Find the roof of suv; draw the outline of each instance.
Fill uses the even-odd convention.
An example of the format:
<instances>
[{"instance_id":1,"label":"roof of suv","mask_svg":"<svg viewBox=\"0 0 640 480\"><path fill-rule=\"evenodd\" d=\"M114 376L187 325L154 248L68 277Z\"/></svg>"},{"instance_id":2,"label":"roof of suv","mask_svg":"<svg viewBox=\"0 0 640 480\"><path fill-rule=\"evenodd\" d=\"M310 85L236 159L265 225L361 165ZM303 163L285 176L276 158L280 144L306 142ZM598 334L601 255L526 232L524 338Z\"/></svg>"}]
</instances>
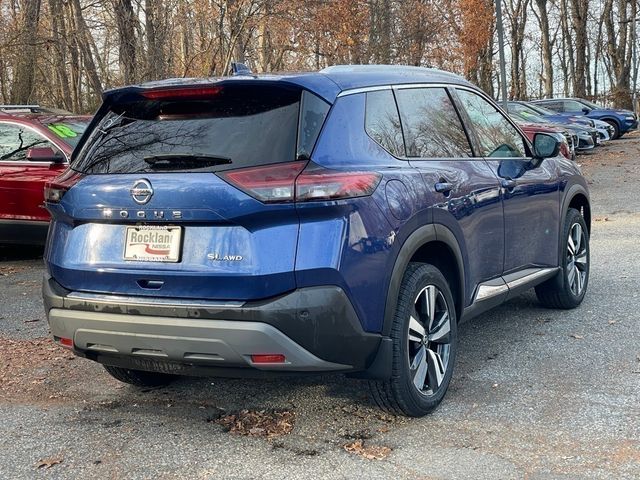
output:
<instances>
[{"instance_id":1,"label":"roof of suv","mask_svg":"<svg viewBox=\"0 0 640 480\"><path fill-rule=\"evenodd\" d=\"M252 75L238 75L230 77L198 78L180 78L149 82L140 85L115 89L105 92L105 99L109 96L132 92L132 90L210 84L220 82L245 82L257 80L288 83L298 85L319 95L329 102L333 102L339 93L346 90L396 84L425 83L436 83L457 84L471 86L469 82L460 76L437 69L411 66L385 65L338 65L314 72L275 73Z\"/></svg>"}]
</instances>

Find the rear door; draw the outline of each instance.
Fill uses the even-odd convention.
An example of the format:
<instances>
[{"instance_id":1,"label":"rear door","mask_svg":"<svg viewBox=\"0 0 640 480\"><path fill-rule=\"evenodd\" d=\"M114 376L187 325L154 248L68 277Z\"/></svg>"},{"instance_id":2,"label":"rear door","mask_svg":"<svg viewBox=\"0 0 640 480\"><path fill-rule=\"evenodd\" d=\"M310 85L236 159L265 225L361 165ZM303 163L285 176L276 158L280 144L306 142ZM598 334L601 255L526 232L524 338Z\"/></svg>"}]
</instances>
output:
<instances>
[{"instance_id":1,"label":"rear door","mask_svg":"<svg viewBox=\"0 0 640 480\"><path fill-rule=\"evenodd\" d=\"M471 296L479 283L500 276L502 272L504 253L504 225L499 183L493 172L483 160L474 156L470 142L447 89L435 86L414 88L396 87L395 92L405 139L406 153L412 164L421 171L427 189L434 193L437 203L433 211L434 223L443 224L454 233L463 252L466 282L467 303L471 302Z\"/></svg>"},{"instance_id":2,"label":"rear door","mask_svg":"<svg viewBox=\"0 0 640 480\"><path fill-rule=\"evenodd\" d=\"M55 220L50 234L53 244L47 258L53 277L70 290L134 295L227 300L251 300L277 295L295 288L294 265L299 222L293 201L293 180L304 164L318 132L299 131L299 116L303 94L300 88L256 82L241 84L147 90L115 104L95 128L72 165L81 177L56 206L51 206Z\"/></svg>"},{"instance_id":3,"label":"rear door","mask_svg":"<svg viewBox=\"0 0 640 480\"><path fill-rule=\"evenodd\" d=\"M555 159L548 159L541 162L532 160L529 145L514 124L505 117L495 106L477 92L463 88L457 88L456 93L458 100L472 127L482 156L501 183L504 210L505 228L504 272L509 273L526 267L543 266L557 266L558 258L557 242L559 231L559 171Z\"/></svg>"}]
</instances>

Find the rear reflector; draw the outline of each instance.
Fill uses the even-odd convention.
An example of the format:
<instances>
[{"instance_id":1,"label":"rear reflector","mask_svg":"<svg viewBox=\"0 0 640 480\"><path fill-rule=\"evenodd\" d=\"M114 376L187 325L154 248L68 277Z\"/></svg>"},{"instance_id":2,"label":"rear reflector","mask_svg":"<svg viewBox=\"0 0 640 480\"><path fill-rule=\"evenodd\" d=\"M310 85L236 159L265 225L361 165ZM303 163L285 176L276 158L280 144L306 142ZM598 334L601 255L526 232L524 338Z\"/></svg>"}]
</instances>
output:
<instances>
[{"instance_id":1,"label":"rear reflector","mask_svg":"<svg viewBox=\"0 0 640 480\"><path fill-rule=\"evenodd\" d=\"M51 181L46 183L44 189L44 197L46 202L53 203L59 203L66 192L81 179L84 175L68 168L65 172Z\"/></svg>"},{"instance_id":2,"label":"rear reflector","mask_svg":"<svg viewBox=\"0 0 640 480\"><path fill-rule=\"evenodd\" d=\"M265 203L278 203L295 201L302 202L316 200L331 200L358 197L371 195L379 183L381 175L371 172L335 171L322 168L312 164L307 165L308 161L295 161L258 167L254 167L217 173L221 178L253 197Z\"/></svg>"},{"instance_id":3,"label":"rear reflector","mask_svg":"<svg viewBox=\"0 0 640 480\"><path fill-rule=\"evenodd\" d=\"M154 100L188 99L206 98L217 95L222 91L222 87L216 86L211 86L207 87L180 87L157 89L145 91L140 94L147 99Z\"/></svg>"},{"instance_id":4,"label":"rear reflector","mask_svg":"<svg viewBox=\"0 0 640 480\"><path fill-rule=\"evenodd\" d=\"M60 345L67 348L73 349L73 340L69 338L64 338L62 337L58 339Z\"/></svg>"},{"instance_id":5,"label":"rear reflector","mask_svg":"<svg viewBox=\"0 0 640 480\"><path fill-rule=\"evenodd\" d=\"M286 359L284 354L258 354L256 355L251 355L251 359L252 363L264 364L269 363L285 363Z\"/></svg>"}]
</instances>

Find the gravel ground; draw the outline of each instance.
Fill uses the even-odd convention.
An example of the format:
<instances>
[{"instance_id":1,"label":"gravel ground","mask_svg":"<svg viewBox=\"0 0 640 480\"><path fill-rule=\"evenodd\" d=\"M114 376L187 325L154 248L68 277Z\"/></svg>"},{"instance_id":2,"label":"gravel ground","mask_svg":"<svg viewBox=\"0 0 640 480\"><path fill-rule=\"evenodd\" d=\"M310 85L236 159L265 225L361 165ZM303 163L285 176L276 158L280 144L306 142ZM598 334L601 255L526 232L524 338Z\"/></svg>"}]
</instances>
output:
<instances>
[{"instance_id":1,"label":"gravel ground","mask_svg":"<svg viewBox=\"0 0 640 480\"><path fill-rule=\"evenodd\" d=\"M640 134L631 135L578 159L591 183L594 206L591 279L588 294L581 308L569 312L542 309L531 291L461 327L459 356L452 384L442 405L434 414L418 420L383 415L368 399L364 382L336 376L272 380L182 379L167 388L142 390L115 382L96 364L74 357L50 343L40 297L41 249L0 248L0 479L97 477L104 478L417 478L640 479L640 328L638 322L640 263L637 256L640 209L636 188L640 181ZM237 418L262 418L270 428L251 430Z\"/></svg>"}]
</instances>

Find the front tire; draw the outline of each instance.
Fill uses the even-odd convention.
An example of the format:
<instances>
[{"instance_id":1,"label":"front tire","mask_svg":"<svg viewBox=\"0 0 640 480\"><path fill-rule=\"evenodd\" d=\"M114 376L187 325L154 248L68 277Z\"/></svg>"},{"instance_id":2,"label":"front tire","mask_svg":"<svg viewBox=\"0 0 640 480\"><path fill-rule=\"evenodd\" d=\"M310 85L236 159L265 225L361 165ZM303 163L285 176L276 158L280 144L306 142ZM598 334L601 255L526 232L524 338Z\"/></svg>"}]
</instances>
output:
<instances>
[{"instance_id":1,"label":"front tire","mask_svg":"<svg viewBox=\"0 0 640 480\"><path fill-rule=\"evenodd\" d=\"M103 365L104 369L113 377L122 382L141 387L155 387L167 385L177 378L175 375L167 374L159 372L154 372L131 369L129 369L107 365Z\"/></svg>"},{"instance_id":2,"label":"front tire","mask_svg":"<svg viewBox=\"0 0 640 480\"><path fill-rule=\"evenodd\" d=\"M400 288L398 301L391 332L393 344L392 376L389 380L369 382L372 395L379 407L390 413L418 417L423 416L433 411L441 402L447 390L452 376L457 348L457 323L455 307L450 288L445 278L437 268L428 264L412 262L407 268Z\"/></svg>"},{"instance_id":3,"label":"front tire","mask_svg":"<svg viewBox=\"0 0 640 480\"><path fill-rule=\"evenodd\" d=\"M548 308L565 309L575 308L581 304L586 293L589 277L590 263L589 233L583 217L578 210L571 208L566 214L563 232L563 248L561 252L561 269L556 276L539 285L535 289L539 301Z\"/></svg>"},{"instance_id":4,"label":"front tire","mask_svg":"<svg viewBox=\"0 0 640 480\"><path fill-rule=\"evenodd\" d=\"M619 138L622 136L620 132L620 128L615 120L603 120L607 123L613 127L614 131L613 136L612 134L611 140L614 140Z\"/></svg>"}]
</instances>

